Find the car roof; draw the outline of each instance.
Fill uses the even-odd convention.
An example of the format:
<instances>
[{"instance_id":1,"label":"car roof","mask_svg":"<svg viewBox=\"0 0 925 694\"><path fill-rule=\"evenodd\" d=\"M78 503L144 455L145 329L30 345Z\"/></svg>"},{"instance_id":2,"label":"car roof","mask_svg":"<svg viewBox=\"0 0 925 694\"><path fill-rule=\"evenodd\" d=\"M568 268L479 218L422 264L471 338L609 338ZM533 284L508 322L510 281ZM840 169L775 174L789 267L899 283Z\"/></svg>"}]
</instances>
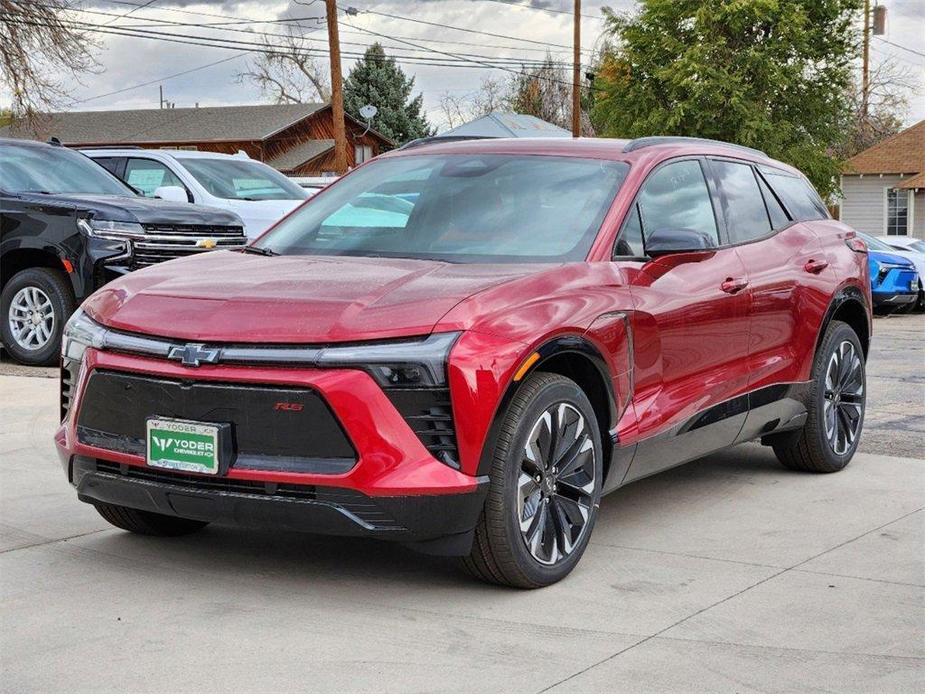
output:
<instances>
[{"instance_id":1,"label":"car roof","mask_svg":"<svg viewBox=\"0 0 925 694\"><path fill-rule=\"evenodd\" d=\"M146 149L112 146L114 147L77 147L77 149L88 155L110 155L117 154L121 156L138 155L171 157L176 159L187 158L224 159L244 160L255 161L245 156L206 151L167 149Z\"/></svg>"},{"instance_id":2,"label":"car roof","mask_svg":"<svg viewBox=\"0 0 925 694\"><path fill-rule=\"evenodd\" d=\"M655 155L659 159L685 155L722 156L743 159L780 168L795 174L800 174L793 167L773 159L758 150L720 141L696 138L661 136L638 138L633 140L612 138L522 138L442 139L439 136L414 142L404 148L389 153L384 156L404 156L420 154L463 154L468 153L527 154L599 158L630 162Z\"/></svg>"}]
</instances>

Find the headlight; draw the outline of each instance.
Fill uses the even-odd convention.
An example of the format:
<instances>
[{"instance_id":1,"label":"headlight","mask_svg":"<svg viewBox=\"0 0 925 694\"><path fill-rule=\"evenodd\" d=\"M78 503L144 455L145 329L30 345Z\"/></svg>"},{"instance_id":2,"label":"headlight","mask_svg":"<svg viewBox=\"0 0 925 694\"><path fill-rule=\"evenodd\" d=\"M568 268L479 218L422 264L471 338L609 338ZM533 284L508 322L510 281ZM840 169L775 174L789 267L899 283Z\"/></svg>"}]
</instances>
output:
<instances>
[{"instance_id":1,"label":"headlight","mask_svg":"<svg viewBox=\"0 0 925 694\"><path fill-rule=\"evenodd\" d=\"M81 309L77 309L65 326L62 339L62 358L81 361L87 348L92 347L99 349L103 348L107 329L90 319Z\"/></svg>"},{"instance_id":2,"label":"headlight","mask_svg":"<svg viewBox=\"0 0 925 694\"><path fill-rule=\"evenodd\" d=\"M145 233L144 229L140 224L131 222L123 222L104 220L98 220L91 218L79 218L76 225L84 232L91 237L120 240L145 238Z\"/></svg>"},{"instance_id":3,"label":"headlight","mask_svg":"<svg viewBox=\"0 0 925 694\"><path fill-rule=\"evenodd\" d=\"M321 348L316 365L324 367L363 367L385 388L446 386L446 364L449 353L460 332L434 334L422 340L399 341L380 344Z\"/></svg>"}]
</instances>

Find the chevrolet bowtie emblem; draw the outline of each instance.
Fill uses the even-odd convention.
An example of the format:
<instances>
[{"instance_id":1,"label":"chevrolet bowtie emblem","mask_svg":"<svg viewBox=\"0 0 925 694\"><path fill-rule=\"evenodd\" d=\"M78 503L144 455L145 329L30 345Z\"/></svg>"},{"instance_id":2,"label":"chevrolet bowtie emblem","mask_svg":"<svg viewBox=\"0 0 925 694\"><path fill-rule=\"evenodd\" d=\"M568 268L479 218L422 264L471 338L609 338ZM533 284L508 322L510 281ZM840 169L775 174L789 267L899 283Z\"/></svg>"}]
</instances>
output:
<instances>
[{"instance_id":1,"label":"chevrolet bowtie emblem","mask_svg":"<svg viewBox=\"0 0 925 694\"><path fill-rule=\"evenodd\" d=\"M217 243L215 239L211 238L202 238L195 243L198 248L208 249L212 249L216 247Z\"/></svg>"},{"instance_id":2,"label":"chevrolet bowtie emblem","mask_svg":"<svg viewBox=\"0 0 925 694\"><path fill-rule=\"evenodd\" d=\"M171 347L168 353L168 358L180 361L184 366L195 367L199 367L202 363L213 364L219 360L220 352L219 348L210 348L198 343L190 343L183 346L175 346Z\"/></svg>"}]
</instances>

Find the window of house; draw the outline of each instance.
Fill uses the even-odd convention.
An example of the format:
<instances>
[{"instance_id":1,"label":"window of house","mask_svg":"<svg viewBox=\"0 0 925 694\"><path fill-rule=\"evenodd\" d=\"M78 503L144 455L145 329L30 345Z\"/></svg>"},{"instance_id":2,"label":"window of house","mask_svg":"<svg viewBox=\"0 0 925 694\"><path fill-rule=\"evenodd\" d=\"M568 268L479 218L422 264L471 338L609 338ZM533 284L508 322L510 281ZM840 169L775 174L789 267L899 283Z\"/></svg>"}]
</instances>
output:
<instances>
[{"instance_id":1,"label":"window of house","mask_svg":"<svg viewBox=\"0 0 925 694\"><path fill-rule=\"evenodd\" d=\"M892 188L886 189L887 201L886 231L887 235L908 235L909 194L909 191Z\"/></svg>"},{"instance_id":2,"label":"window of house","mask_svg":"<svg viewBox=\"0 0 925 694\"><path fill-rule=\"evenodd\" d=\"M358 165L373 158L372 146L368 145L355 145L354 149L355 151L355 164Z\"/></svg>"}]
</instances>

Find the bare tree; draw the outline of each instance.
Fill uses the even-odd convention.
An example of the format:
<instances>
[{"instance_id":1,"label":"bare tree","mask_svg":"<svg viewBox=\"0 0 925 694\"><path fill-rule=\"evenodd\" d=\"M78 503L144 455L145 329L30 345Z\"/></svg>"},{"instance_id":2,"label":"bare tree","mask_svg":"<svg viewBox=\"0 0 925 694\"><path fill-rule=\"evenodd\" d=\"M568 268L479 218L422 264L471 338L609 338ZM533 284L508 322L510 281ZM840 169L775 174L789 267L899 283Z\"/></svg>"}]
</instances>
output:
<instances>
[{"instance_id":1,"label":"bare tree","mask_svg":"<svg viewBox=\"0 0 925 694\"><path fill-rule=\"evenodd\" d=\"M326 101L330 98L330 88L325 69L317 63L312 53L312 49L298 27L288 26L286 36L281 39L274 35L272 43L267 36L262 40L266 45L265 51L249 65L247 70L239 73L237 77L238 81L250 80L257 84L263 93L277 103L303 103L317 100Z\"/></svg>"},{"instance_id":2,"label":"bare tree","mask_svg":"<svg viewBox=\"0 0 925 694\"><path fill-rule=\"evenodd\" d=\"M41 112L67 104L69 89L80 73L95 69L97 65L91 53L96 44L86 32L68 19L69 2L65 0L45 0L38 2L23 0L0 0L0 83L10 92L12 99L11 110L14 121L38 136L41 130Z\"/></svg>"},{"instance_id":3,"label":"bare tree","mask_svg":"<svg viewBox=\"0 0 925 694\"><path fill-rule=\"evenodd\" d=\"M511 111L510 97L511 93L509 82L494 77L484 77L478 90L464 94L458 95L448 91L444 92L440 98L440 107L443 123L449 130L466 122L495 111Z\"/></svg>"},{"instance_id":4,"label":"bare tree","mask_svg":"<svg viewBox=\"0 0 925 694\"><path fill-rule=\"evenodd\" d=\"M892 57L887 57L871 68L869 79L867 116L863 115L863 95L860 83L852 84L849 92L852 108L849 122L845 124L846 139L839 145L837 153L841 159L847 159L901 130L908 112L910 95L920 86L913 70L909 67L902 65Z\"/></svg>"}]
</instances>

